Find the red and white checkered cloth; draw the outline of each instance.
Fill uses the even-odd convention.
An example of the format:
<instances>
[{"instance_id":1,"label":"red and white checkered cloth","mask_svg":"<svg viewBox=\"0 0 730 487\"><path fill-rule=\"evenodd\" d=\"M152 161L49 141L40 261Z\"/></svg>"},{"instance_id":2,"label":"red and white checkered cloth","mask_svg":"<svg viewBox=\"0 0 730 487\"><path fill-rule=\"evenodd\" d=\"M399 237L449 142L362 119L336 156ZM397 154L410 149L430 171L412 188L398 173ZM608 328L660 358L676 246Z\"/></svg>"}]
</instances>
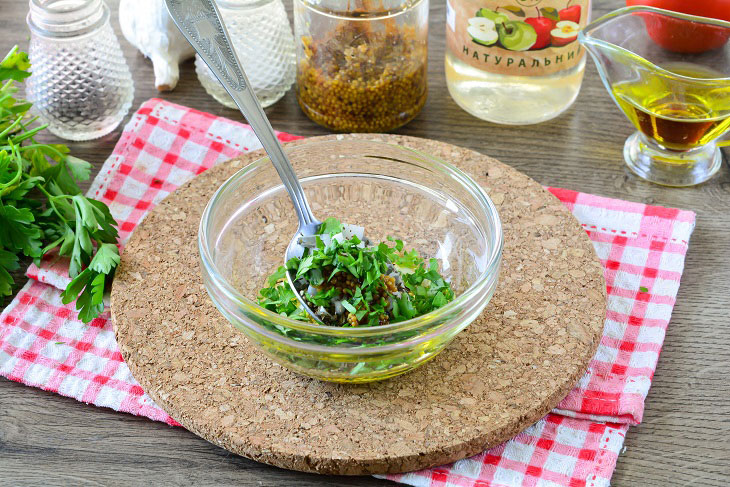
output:
<instances>
[{"instance_id":1,"label":"red and white checkered cloth","mask_svg":"<svg viewBox=\"0 0 730 487\"><path fill-rule=\"evenodd\" d=\"M606 324L599 349L584 377L552 413L511 440L477 456L441 467L386 478L417 486L444 487L580 486L607 487L629 425L640 423L646 397L676 297L695 216L692 212L609 199L562 189L549 188L583 224L605 266L609 298ZM26 274L31 278L0 316L0 376L97 405L177 424L147 396L131 375L118 350L107 311L88 325L79 322L72 305L62 305L59 292L68 282L65 260L49 256L40 267L31 266ZM119 224L123 244L145 213L181 184L210 167L237 154L261 147L248 126L155 99L147 101L132 117L113 152L93 182L88 194L107 203ZM281 133L279 139L286 141L297 137Z\"/></svg>"}]
</instances>

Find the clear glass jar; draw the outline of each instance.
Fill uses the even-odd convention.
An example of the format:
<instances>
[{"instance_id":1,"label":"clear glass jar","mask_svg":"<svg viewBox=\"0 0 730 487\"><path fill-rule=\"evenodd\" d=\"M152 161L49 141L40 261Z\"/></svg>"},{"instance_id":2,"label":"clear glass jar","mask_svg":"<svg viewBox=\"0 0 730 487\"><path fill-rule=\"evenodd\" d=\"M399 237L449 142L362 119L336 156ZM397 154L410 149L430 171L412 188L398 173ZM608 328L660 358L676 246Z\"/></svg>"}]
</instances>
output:
<instances>
[{"instance_id":1,"label":"clear glass jar","mask_svg":"<svg viewBox=\"0 0 730 487\"><path fill-rule=\"evenodd\" d=\"M345 132L383 132L392 130L409 122L421 111L427 96L427 72L428 0L353 0L346 2L339 0L294 0L295 33L297 40L297 97L300 107L310 119L331 130Z\"/></svg>"},{"instance_id":2,"label":"clear glass jar","mask_svg":"<svg viewBox=\"0 0 730 487\"><path fill-rule=\"evenodd\" d=\"M577 40L578 31L587 24L591 11L591 0L493 0L447 0L445 71L448 90L455 102L467 112L481 119L496 123L518 125L538 123L557 117L571 106L579 93L585 69L585 54Z\"/></svg>"},{"instance_id":3,"label":"clear glass jar","mask_svg":"<svg viewBox=\"0 0 730 487\"><path fill-rule=\"evenodd\" d=\"M30 0L30 11L26 19L31 31L29 51L32 75L27 82L27 99L33 103L33 109L48 126L49 130L57 136L71 140L89 140L108 134L122 121L132 104L134 91L131 74L109 20L110 10L102 0Z\"/></svg>"},{"instance_id":4,"label":"clear glass jar","mask_svg":"<svg viewBox=\"0 0 730 487\"><path fill-rule=\"evenodd\" d=\"M270 106L284 96L294 82L295 60L293 34L283 5L281 0L216 0L234 49L259 100L263 107ZM199 55L196 55L195 66L199 80L208 93L222 104L230 108L236 108L235 103Z\"/></svg>"}]
</instances>

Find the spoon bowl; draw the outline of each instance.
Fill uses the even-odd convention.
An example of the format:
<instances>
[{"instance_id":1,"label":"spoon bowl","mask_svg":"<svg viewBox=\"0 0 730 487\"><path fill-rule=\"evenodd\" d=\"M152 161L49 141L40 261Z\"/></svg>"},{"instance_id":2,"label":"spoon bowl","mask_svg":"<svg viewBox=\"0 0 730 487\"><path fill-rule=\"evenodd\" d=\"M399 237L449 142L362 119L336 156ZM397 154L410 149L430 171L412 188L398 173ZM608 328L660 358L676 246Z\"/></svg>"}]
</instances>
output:
<instances>
[{"instance_id":1,"label":"spoon bowl","mask_svg":"<svg viewBox=\"0 0 730 487\"><path fill-rule=\"evenodd\" d=\"M303 237L316 235L321 223L316 219L303 227L300 225L296 234L287 247L285 254L285 265L291 258L301 258L304 252L304 246L300 244ZM294 284L294 277L291 270L287 270L286 277L289 285L303 309L319 324L324 324L316 313L312 310L300 292L299 293Z\"/></svg>"}]
</instances>

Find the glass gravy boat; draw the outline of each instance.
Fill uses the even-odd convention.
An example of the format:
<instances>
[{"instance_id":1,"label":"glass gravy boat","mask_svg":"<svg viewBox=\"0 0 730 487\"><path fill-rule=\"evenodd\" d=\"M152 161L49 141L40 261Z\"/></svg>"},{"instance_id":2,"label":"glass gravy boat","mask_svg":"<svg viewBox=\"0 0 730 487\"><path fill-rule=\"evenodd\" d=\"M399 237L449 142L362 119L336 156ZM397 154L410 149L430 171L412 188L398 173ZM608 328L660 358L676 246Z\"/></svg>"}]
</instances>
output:
<instances>
[{"instance_id":1,"label":"glass gravy boat","mask_svg":"<svg viewBox=\"0 0 730 487\"><path fill-rule=\"evenodd\" d=\"M630 7L617 10L594 21L579 34L579 41L591 54L597 65L601 79L616 103L638 130L626 140L623 156L630 169L644 179L667 186L690 186L706 181L719 170L722 160L720 146L730 145L730 141L719 140L730 128L730 22L678 13L650 7Z\"/></svg>"}]
</instances>

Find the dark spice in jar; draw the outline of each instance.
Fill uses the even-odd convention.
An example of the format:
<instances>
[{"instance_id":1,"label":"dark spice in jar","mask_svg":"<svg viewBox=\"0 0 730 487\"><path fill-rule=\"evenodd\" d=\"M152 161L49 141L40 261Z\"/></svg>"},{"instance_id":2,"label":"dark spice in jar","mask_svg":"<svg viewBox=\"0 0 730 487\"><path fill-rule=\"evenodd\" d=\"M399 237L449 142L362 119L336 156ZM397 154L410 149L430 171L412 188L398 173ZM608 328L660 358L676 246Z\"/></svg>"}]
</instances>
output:
<instances>
[{"instance_id":1,"label":"dark spice in jar","mask_svg":"<svg viewBox=\"0 0 730 487\"><path fill-rule=\"evenodd\" d=\"M420 40L414 26L397 26L394 21L387 23L383 29L375 30L368 21L352 21L341 24L328 35L321 39L313 39L309 36L302 37L303 55L298 67L297 78L297 97L302 110L313 121L333 130L347 132L382 132L392 130L410 121L423 107L427 94L427 48L425 40Z\"/></svg>"}]
</instances>

